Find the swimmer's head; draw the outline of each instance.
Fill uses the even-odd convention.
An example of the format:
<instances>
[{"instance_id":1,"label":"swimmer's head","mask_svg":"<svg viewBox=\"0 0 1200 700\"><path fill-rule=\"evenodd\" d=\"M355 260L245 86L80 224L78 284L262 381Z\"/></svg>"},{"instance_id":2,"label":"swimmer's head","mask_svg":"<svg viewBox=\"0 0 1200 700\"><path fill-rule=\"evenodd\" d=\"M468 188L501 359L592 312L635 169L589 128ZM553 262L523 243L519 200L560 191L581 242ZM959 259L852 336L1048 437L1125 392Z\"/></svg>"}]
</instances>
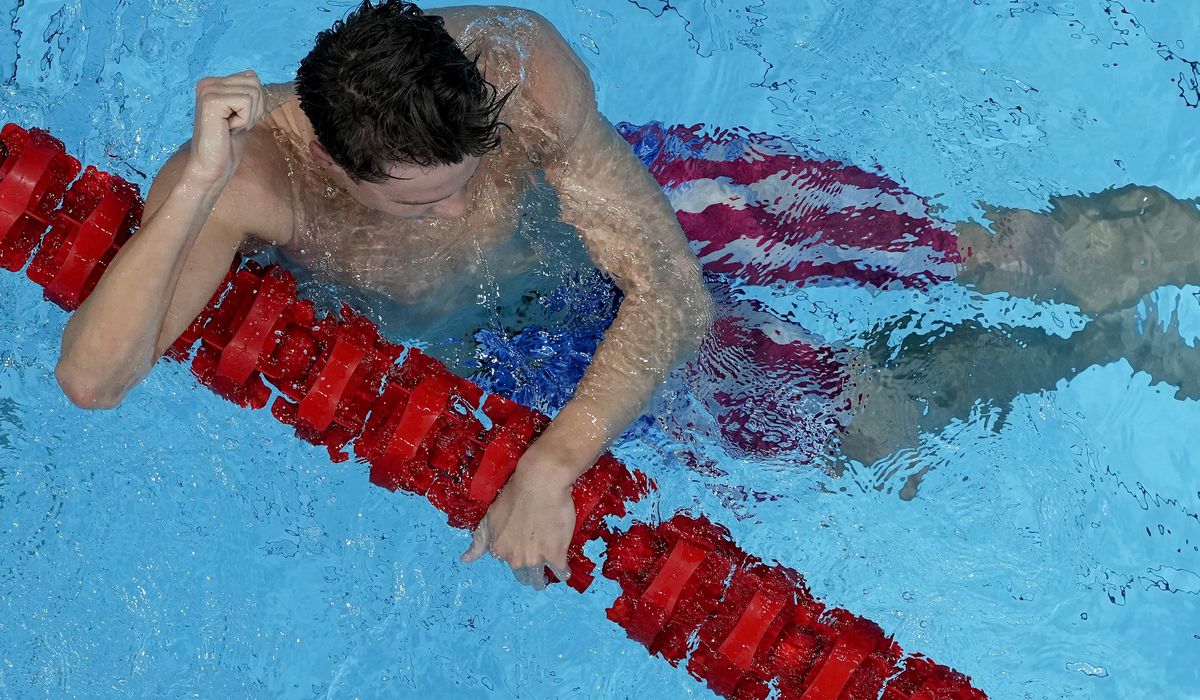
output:
<instances>
[{"instance_id":1,"label":"swimmer's head","mask_svg":"<svg viewBox=\"0 0 1200 700\"><path fill-rule=\"evenodd\" d=\"M365 1L344 19L318 35L313 50L301 61L295 85L302 109L314 127L316 139L310 146L315 159L331 170L361 204L401 217L462 216L467 208L466 186L485 154L498 146L503 123L498 118L507 98L483 78L474 58L466 56L446 30L440 17L425 15L415 4L393 0Z\"/></svg>"}]
</instances>

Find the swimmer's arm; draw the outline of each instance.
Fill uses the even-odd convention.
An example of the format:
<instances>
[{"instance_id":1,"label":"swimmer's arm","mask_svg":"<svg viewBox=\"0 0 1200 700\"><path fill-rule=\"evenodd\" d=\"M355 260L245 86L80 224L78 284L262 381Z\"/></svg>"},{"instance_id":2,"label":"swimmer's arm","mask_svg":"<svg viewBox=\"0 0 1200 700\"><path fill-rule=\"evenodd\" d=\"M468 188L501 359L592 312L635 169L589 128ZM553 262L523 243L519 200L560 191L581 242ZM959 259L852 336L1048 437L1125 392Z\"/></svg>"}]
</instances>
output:
<instances>
[{"instance_id":1,"label":"swimmer's arm","mask_svg":"<svg viewBox=\"0 0 1200 700\"><path fill-rule=\"evenodd\" d=\"M559 190L563 220L575 226L595 264L611 276L624 293L624 301L570 402L559 413L536 446L555 454L549 461L559 463L572 481L638 416L646 402L671 370L695 352L712 322L712 299L702 281L700 267L664 194L623 139L602 115L593 109L582 118L581 128L565 158L547 170L548 179Z\"/></svg>"},{"instance_id":2,"label":"swimmer's arm","mask_svg":"<svg viewBox=\"0 0 1200 700\"><path fill-rule=\"evenodd\" d=\"M165 164L149 191L142 226L112 261L96 288L69 321L64 332L56 375L65 395L82 408L111 408L119 404L127 392L143 379L158 358L203 307L224 276L242 240L240 230L213 213L224 188L187 175L186 150L181 150Z\"/></svg>"},{"instance_id":3,"label":"swimmer's arm","mask_svg":"<svg viewBox=\"0 0 1200 700\"><path fill-rule=\"evenodd\" d=\"M259 80L252 70L223 77L208 77L197 82L192 140L166 162L148 193L141 229L120 249L93 292L72 317L65 328L56 376L66 396L82 408L111 408L121 403L126 393L146 375L159 356L182 333L208 301L228 269L247 230L273 233L272 208L265 186L273 182L262 169L271 165L269 136L253 129L264 114L265 97Z\"/></svg>"},{"instance_id":4,"label":"swimmer's arm","mask_svg":"<svg viewBox=\"0 0 1200 700\"><path fill-rule=\"evenodd\" d=\"M608 446L634 420L667 373L696 349L710 325L712 301L702 282L699 266L664 195L629 147L597 109L593 88L584 66L550 24L536 14L521 11L538 31L519 99L533 104L550 121L534 127L551 142L541 153L548 181L558 189L563 219L576 227L593 261L613 278L626 296L573 397L520 460L513 475L490 508L463 559L470 562L489 551L512 566L518 579L535 587L543 585L543 562L565 575L568 545L576 522L570 488ZM536 133L530 142L545 143Z\"/></svg>"},{"instance_id":5,"label":"swimmer's arm","mask_svg":"<svg viewBox=\"0 0 1200 700\"><path fill-rule=\"evenodd\" d=\"M597 108L594 87L583 64L553 27L541 17L533 16L539 30L538 44L523 91L551 117L560 142L545 158L547 179L559 191L563 220L575 226L595 264L611 276L626 296L574 395L534 447L534 453L554 453L546 462L559 462L572 482L637 416L666 374L695 351L711 323L712 300L702 281L699 265L666 197L629 146Z\"/></svg>"},{"instance_id":6,"label":"swimmer's arm","mask_svg":"<svg viewBox=\"0 0 1200 700\"><path fill-rule=\"evenodd\" d=\"M157 360L199 314L223 280L248 231L261 232L266 238L290 236L290 220L264 185L271 162L252 141L241 164L227 184L193 172L189 165L189 149L186 145L165 163L148 192L142 227L119 251L93 292L71 318L64 332L56 376L67 398L82 408L114 408L149 372Z\"/></svg>"},{"instance_id":7,"label":"swimmer's arm","mask_svg":"<svg viewBox=\"0 0 1200 700\"><path fill-rule=\"evenodd\" d=\"M624 141L598 112L581 117L582 129L567 156L547 169L547 177L559 190L563 219L577 228L594 262L611 276L624 293L622 304L573 396L521 458L513 474L477 529L463 561L473 561L489 551L512 567L518 580L537 588L544 586L542 564L552 567L560 579L567 575L567 551L576 523L571 486L636 417L668 372L696 350L712 321L712 299L703 285L699 266L664 195Z\"/></svg>"}]
</instances>

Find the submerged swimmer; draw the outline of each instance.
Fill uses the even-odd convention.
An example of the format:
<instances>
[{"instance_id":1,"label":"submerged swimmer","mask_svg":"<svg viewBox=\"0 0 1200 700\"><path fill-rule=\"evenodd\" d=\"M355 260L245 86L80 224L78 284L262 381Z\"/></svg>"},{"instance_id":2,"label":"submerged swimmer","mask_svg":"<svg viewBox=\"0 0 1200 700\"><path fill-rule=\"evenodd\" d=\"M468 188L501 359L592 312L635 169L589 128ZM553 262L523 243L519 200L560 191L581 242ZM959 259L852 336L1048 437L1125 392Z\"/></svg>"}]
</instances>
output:
<instances>
[{"instance_id":1,"label":"submerged swimmer","mask_svg":"<svg viewBox=\"0 0 1200 700\"><path fill-rule=\"evenodd\" d=\"M658 186L598 109L588 72L555 29L535 13L509 8L451 7L427 14L408 1L368 1L319 36L291 84L263 86L252 71L198 81L192 139L165 163L148 193L141 231L121 249L97 287L66 326L56 376L69 399L85 408L117 406L207 303L239 251L258 242L277 246L283 256L404 304L416 328L475 300L483 276L514 276L527 267L528 251L513 250L525 190L542 181L556 190L562 221L575 227L593 264L609 275L625 296L573 397L526 453L475 534L465 562L489 552L510 565L519 581L541 588L545 565L565 573L567 548L575 525L570 486L635 418L668 371L695 350L711 319L711 300L673 211Z\"/></svg>"}]
</instances>

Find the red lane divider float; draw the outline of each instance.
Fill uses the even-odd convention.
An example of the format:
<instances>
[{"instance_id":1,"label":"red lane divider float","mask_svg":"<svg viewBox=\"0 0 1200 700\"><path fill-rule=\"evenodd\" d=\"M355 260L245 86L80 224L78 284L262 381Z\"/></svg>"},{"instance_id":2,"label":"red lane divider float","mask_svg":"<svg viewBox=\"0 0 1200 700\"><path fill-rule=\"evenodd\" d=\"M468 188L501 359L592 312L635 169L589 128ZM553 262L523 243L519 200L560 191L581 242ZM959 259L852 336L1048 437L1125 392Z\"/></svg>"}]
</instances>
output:
<instances>
[{"instance_id":1,"label":"red lane divider float","mask_svg":"<svg viewBox=\"0 0 1200 700\"><path fill-rule=\"evenodd\" d=\"M497 395L489 395L419 351L386 341L372 322L343 307L339 315L320 314L310 301L297 298L295 280L284 270L237 263L208 306L168 353L175 360L188 361L200 382L227 399L253 409L265 408L275 388L272 414L308 442L326 447L335 461L345 460L350 442L357 457L370 465L370 481L383 487L423 495L458 528L476 527L528 446L550 422L546 416ZM804 699L973 700L986 697L964 675L919 656L907 656L875 623L815 600L797 571L767 564L740 549L722 526L681 514L659 524L636 523L621 533L605 524L607 516L624 517L627 503L648 494L650 481L606 454L575 483L577 526L570 548L570 586L582 591L592 582L595 566L583 553L584 543L603 538L609 553L601 571L623 591L607 614L652 653L686 669L718 693L733 698L783 697ZM72 310L85 298L140 218L142 208L133 185L91 167L68 189L81 167L50 134L9 124L0 135L0 262L8 270L21 270L41 242L27 273L54 303Z\"/></svg>"}]
</instances>

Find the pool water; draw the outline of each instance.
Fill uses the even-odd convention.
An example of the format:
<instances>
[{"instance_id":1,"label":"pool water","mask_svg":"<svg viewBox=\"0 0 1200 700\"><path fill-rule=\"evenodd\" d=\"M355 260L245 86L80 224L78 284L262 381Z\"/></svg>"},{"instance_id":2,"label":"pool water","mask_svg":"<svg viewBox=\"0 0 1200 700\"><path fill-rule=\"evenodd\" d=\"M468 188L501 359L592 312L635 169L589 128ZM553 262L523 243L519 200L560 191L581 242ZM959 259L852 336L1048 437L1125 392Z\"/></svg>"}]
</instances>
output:
<instances>
[{"instance_id":1,"label":"pool water","mask_svg":"<svg viewBox=\"0 0 1200 700\"><path fill-rule=\"evenodd\" d=\"M456 558L469 541L423 501L371 487L356 463L333 464L263 412L244 411L199 388L183 366L162 363L116 412L87 413L70 406L52 380L64 315L20 275L2 275L0 293L0 697L712 697L701 684L647 653L603 617L616 585L601 579L586 593L525 590L494 560L463 567ZM1200 447L1200 389L1154 381L1133 351L1095 366L1078 366L1044 390L1003 398L995 368L974 364L958 391L979 394L977 410L921 434L919 442L870 465L757 458L729 447L680 373L665 386L639 431L613 448L619 458L650 473L660 488L635 514L649 519L688 509L727 525L746 550L804 571L814 594L879 622L902 646L965 672L993 698L1200 698ZM801 152L882 172L921 195L949 222L981 219L982 205L1047 210L1049 197L1138 183L1184 198L1199 197L1200 9L1183 2L976 0L972 3L826 0L544 1L517 3L549 16L592 70L602 110L615 121L741 126L787 138ZM0 120L49 127L75 155L142 184L190 132L191 85L200 77L255 67L268 82L289 79L314 34L356 3L43 0L11 4L0 47ZM1070 305L976 293L952 282L917 291L827 283L794 287L742 285L737 294L828 345L855 348L884 331L893 349L971 322L1000 335L1067 337L1087 327L1090 317ZM1194 368L1200 329L1200 286L1162 287L1128 312L1128 323L1157 353ZM914 499L899 497L910 475L928 467Z\"/></svg>"}]
</instances>

